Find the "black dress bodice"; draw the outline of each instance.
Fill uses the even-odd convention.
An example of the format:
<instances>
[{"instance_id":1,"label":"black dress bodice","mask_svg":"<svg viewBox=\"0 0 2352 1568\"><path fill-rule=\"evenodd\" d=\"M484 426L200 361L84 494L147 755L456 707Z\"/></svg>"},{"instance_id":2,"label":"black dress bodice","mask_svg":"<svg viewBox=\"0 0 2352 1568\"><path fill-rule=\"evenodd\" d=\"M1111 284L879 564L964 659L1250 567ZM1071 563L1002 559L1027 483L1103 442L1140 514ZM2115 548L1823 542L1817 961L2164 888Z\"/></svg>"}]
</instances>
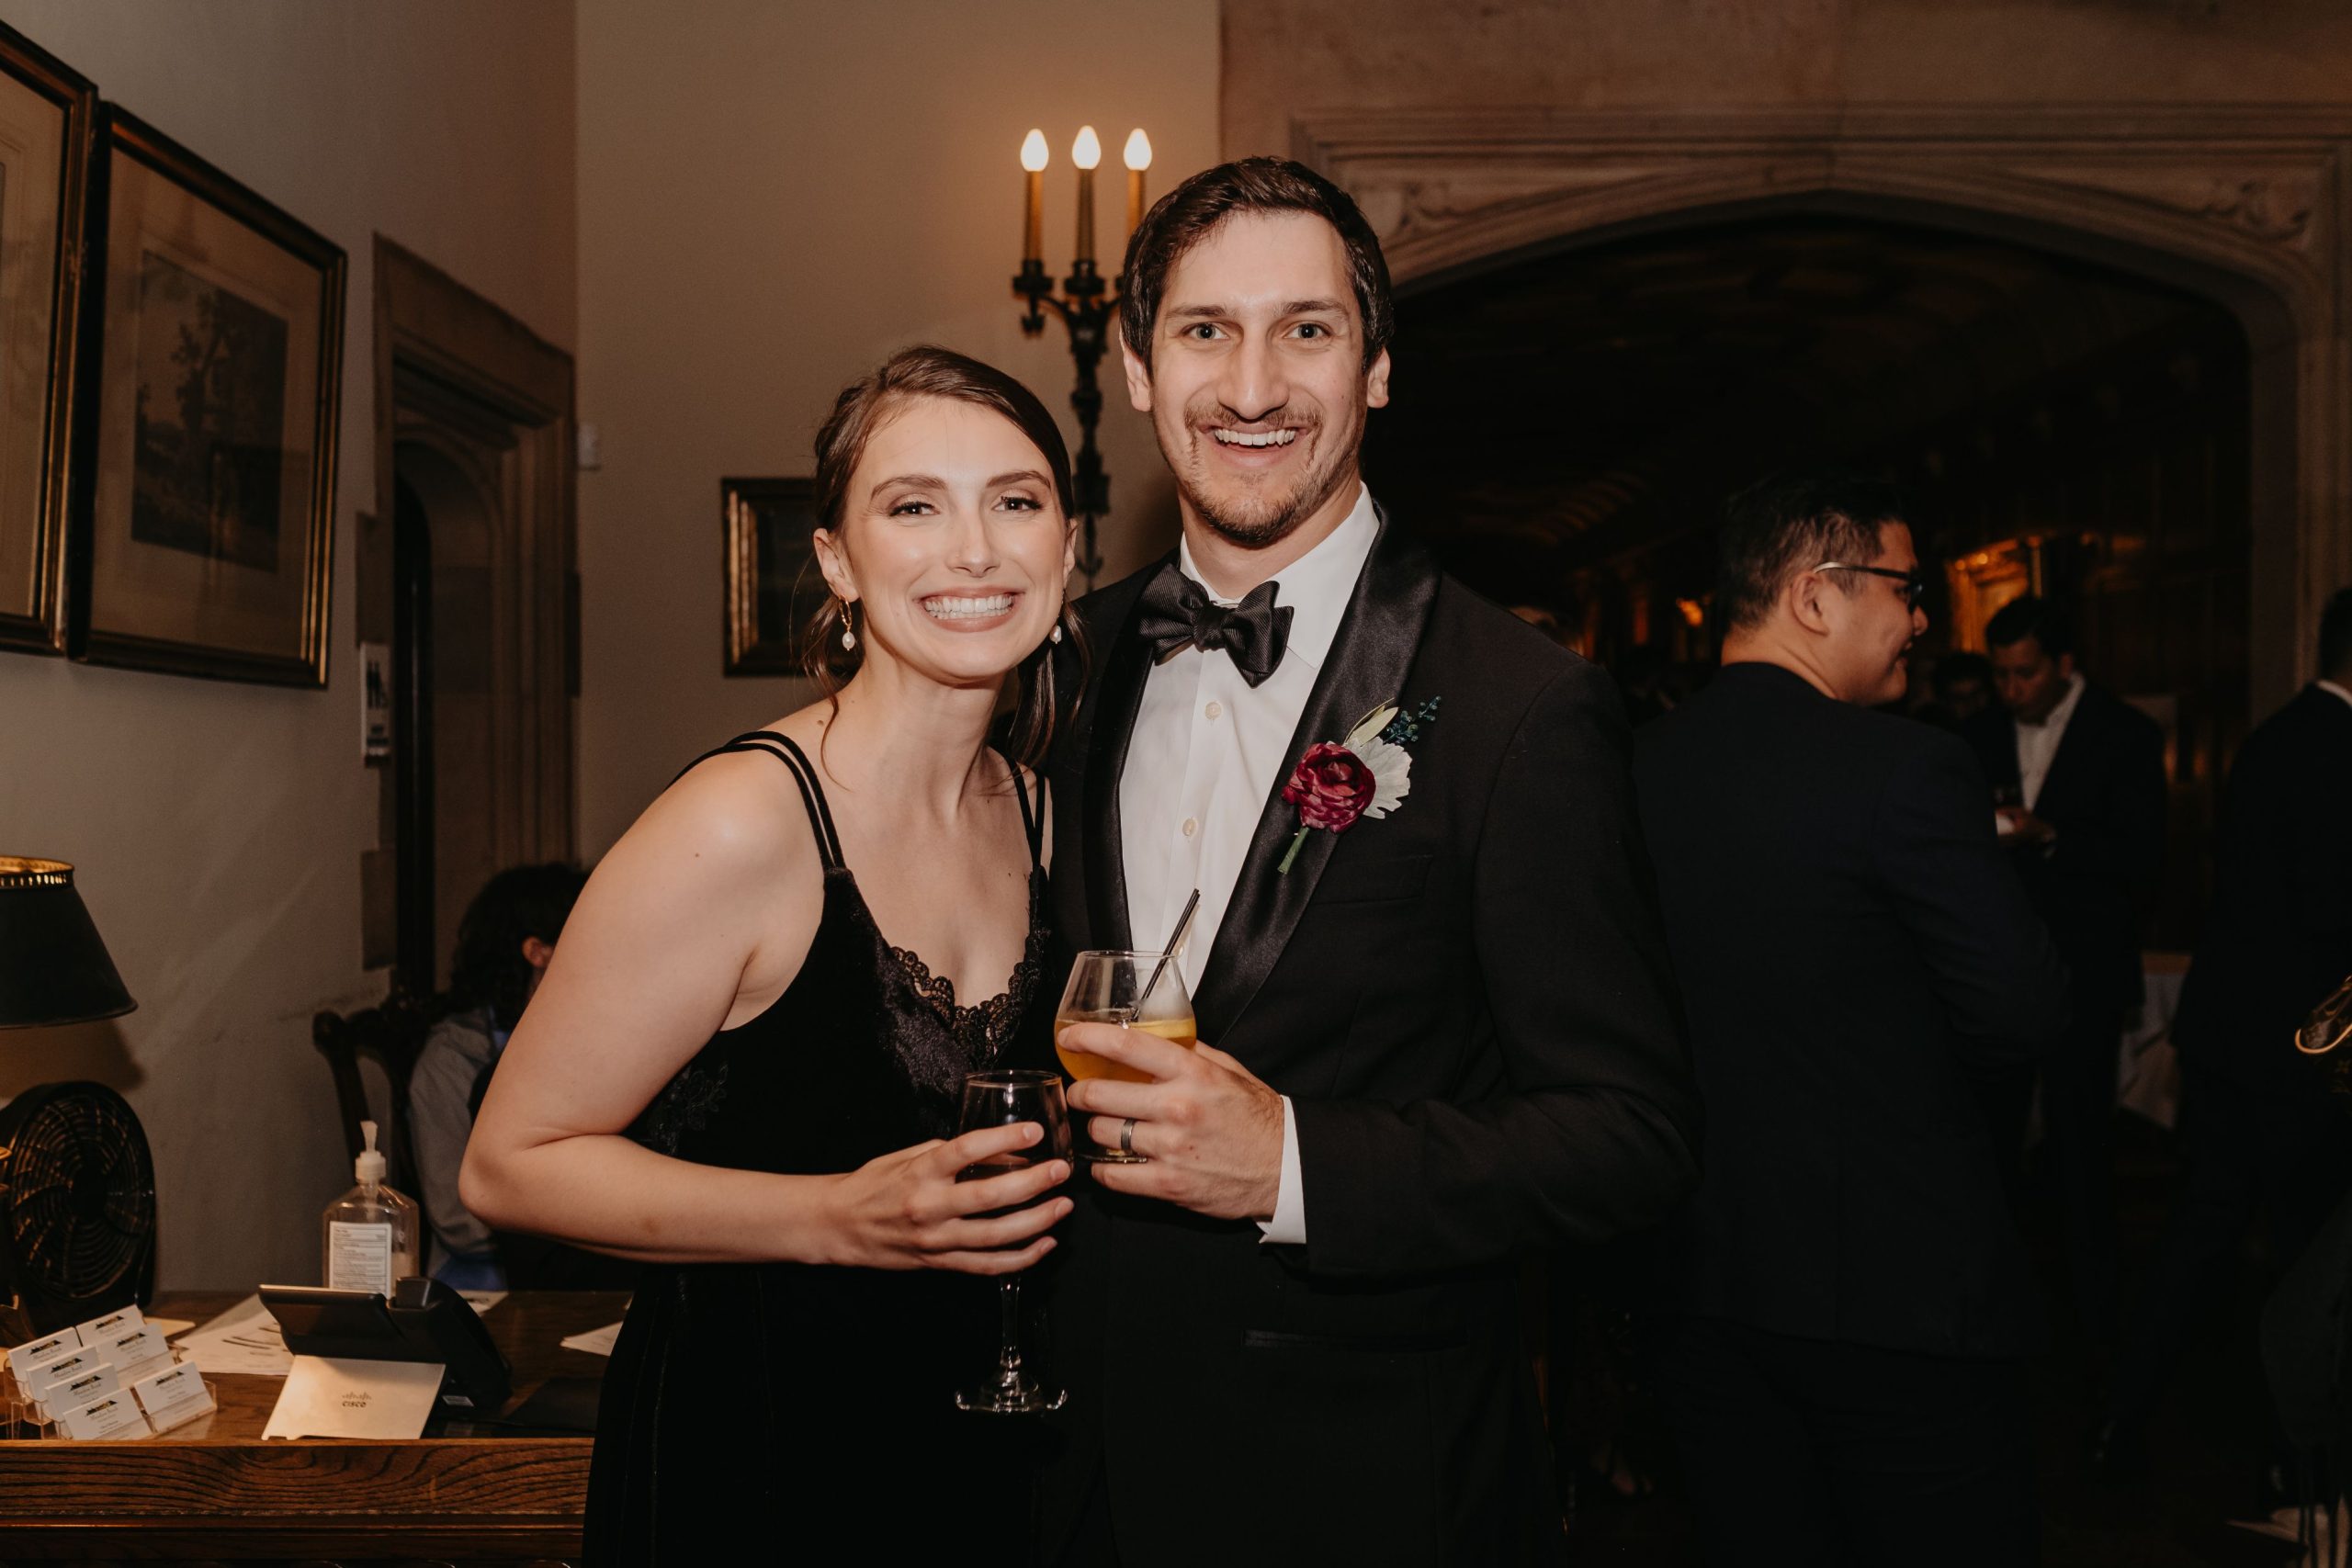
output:
<instances>
[{"instance_id":1,"label":"black dress bodice","mask_svg":"<svg viewBox=\"0 0 2352 1568\"><path fill-rule=\"evenodd\" d=\"M956 1410L952 1394L989 1369L997 1321L990 1281L959 1274L769 1263L647 1266L605 1375L587 1509L586 1560L592 1565L823 1561L846 1529L869 1547L952 1546L960 1557L1024 1545L1028 1499L1014 1423ZM964 1076L994 1064L1051 1011L1035 997L1047 936L1041 815L1012 772L1031 848L1027 944L1001 995L967 1007L914 954L888 944L843 861L816 769L789 738L759 730L709 754L760 750L776 758L801 793L825 864L821 921L795 980L757 1018L715 1035L649 1105L632 1134L650 1147L696 1164L791 1174L840 1174L912 1144L956 1135Z\"/></svg>"}]
</instances>

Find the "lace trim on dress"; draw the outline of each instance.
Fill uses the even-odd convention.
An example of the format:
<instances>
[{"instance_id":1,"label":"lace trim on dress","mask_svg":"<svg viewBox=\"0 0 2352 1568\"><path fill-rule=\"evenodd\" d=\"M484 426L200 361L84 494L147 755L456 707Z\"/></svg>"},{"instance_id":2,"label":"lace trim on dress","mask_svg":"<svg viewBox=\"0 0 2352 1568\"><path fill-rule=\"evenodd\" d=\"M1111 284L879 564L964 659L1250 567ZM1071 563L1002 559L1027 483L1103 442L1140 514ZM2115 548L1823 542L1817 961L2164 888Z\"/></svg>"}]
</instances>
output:
<instances>
[{"instance_id":1,"label":"lace trim on dress","mask_svg":"<svg viewBox=\"0 0 2352 1568\"><path fill-rule=\"evenodd\" d=\"M933 976L924 960L913 951L892 946L887 948L917 995L933 1010L959 1046L975 1051L982 1065L994 1059L1020 1022L1037 981L1050 932L1035 917L1039 896L1033 879L1031 919L1023 958L1015 964L1003 992L980 1003L965 1006L956 1004L953 979Z\"/></svg>"},{"instance_id":2,"label":"lace trim on dress","mask_svg":"<svg viewBox=\"0 0 2352 1568\"><path fill-rule=\"evenodd\" d=\"M702 1132L727 1091L728 1065L723 1062L709 1069L690 1062L674 1076L643 1115L639 1130L639 1141L662 1153L677 1156L686 1132Z\"/></svg>"}]
</instances>

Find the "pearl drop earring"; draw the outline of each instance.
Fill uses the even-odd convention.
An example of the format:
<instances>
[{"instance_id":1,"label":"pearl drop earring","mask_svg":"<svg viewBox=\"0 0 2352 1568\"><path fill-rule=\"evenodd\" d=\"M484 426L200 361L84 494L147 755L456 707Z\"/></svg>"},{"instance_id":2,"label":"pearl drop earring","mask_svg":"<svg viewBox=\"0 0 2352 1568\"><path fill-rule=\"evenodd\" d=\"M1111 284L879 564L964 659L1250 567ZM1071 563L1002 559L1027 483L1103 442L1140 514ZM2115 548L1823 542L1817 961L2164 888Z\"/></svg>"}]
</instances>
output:
<instances>
[{"instance_id":1,"label":"pearl drop earring","mask_svg":"<svg viewBox=\"0 0 2352 1568\"><path fill-rule=\"evenodd\" d=\"M1063 641L1062 626L1057 622L1049 633L1049 642L1057 645Z\"/></svg>"},{"instance_id":2,"label":"pearl drop earring","mask_svg":"<svg viewBox=\"0 0 2352 1568\"><path fill-rule=\"evenodd\" d=\"M842 604L841 612L843 626L841 637L842 648L846 652L854 650L856 644L852 609L845 600Z\"/></svg>"}]
</instances>

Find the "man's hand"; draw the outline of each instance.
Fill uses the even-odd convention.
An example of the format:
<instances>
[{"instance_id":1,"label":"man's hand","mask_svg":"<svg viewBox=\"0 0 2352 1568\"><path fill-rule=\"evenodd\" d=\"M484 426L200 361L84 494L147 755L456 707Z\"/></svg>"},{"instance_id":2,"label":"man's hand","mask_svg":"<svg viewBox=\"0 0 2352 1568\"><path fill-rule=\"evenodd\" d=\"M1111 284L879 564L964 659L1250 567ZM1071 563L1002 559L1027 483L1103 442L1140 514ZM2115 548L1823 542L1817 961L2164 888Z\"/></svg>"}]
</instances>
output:
<instances>
[{"instance_id":1,"label":"man's hand","mask_svg":"<svg viewBox=\"0 0 2352 1568\"><path fill-rule=\"evenodd\" d=\"M1102 1146L1117 1148L1125 1122L1133 1118L1132 1150L1151 1163L1137 1165L1094 1163L1091 1178L1110 1190L1159 1199L1212 1217L1262 1220L1272 1217L1278 1195L1283 1131L1282 1099L1234 1058L1204 1043L1187 1049L1154 1035L1109 1024L1074 1024L1058 1037L1061 1045L1135 1068L1156 1081L1137 1084L1101 1078L1080 1080L1069 1091L1069 1106L1091 1116L1087 1130Z\"/></svg>"},{"instance_id":2,"label":"man's hand","mask_svg":"<svg viewBox=\"0 0 2352 1568\"><path fill-rule=\"evenodd\" d=\"M2054 842L2056 832L2051 824L2020 807L2006 807L1998 808L1998 814L2007 825L2007 832L2002 836L2005 843L2041 848Z\"/></svg>"}]
</instances>

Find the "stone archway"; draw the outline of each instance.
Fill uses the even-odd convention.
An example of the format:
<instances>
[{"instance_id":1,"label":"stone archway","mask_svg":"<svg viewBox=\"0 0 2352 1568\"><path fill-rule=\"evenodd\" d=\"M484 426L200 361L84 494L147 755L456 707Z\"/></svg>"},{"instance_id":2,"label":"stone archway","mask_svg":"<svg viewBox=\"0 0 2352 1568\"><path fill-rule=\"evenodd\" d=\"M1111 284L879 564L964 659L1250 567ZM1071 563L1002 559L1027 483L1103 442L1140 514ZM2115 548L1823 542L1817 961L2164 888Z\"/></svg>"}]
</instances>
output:
<instances>
[{"instance_id":1,"label":"stone archway","mask_svg":"<svg viewBox=\"0 0 2352 1568\"><path fill-rule=\"evenodd\" d=\"M2345 316L2352 292L2352 197L2344 180L2352 146L2352 115L2341 110L2137 106L2083 109L1862 108L1831 111L1566 113L1505 109L1310 113L1294 121L1294 153L1351 189L1380 232L1400 289L1453 278L1532 253L1763 211L1805 209L1912 219L2024 243L2141 273L2211 298L2239 317L2251 346L2253 441L2250 693L2256 713L2276 706L2311 670L2319 609L2328 592L2352 579L2352 347Z\"/></svg>"}]
</instances>

